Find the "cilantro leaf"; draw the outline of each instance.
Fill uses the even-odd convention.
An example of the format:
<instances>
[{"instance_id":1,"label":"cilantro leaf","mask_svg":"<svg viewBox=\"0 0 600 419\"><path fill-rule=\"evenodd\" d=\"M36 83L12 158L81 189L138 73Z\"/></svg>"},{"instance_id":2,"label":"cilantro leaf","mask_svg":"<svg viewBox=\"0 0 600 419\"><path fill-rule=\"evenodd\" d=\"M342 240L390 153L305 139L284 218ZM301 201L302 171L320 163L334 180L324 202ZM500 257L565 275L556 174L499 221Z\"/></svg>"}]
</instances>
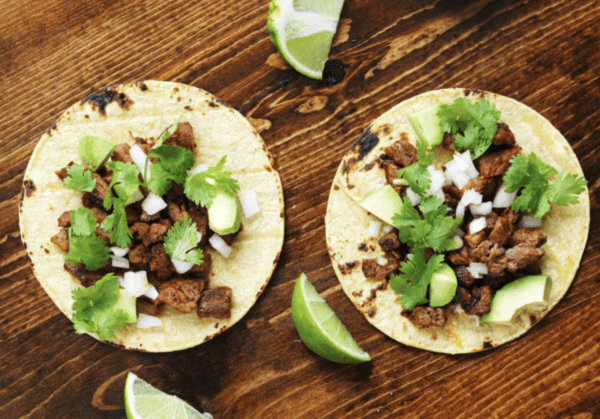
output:
<instances>
[{"instance_id":1,"label":"cilantro leaf","mask_svg":"<svg viewBox=\"0 0 600 419\"><path fill-rule=\"evenodd\" d=\"M79 208L70 212L71 227L73 234L81 236L91 235L95 232L97 223L93 216L93 212L88 209L84 208Z\"/></svg>"},{"instance_id":2,"label":"cilantro leaf","mask_svg":"<svg viewBox=\"0 0 600 419\"><path fill-rule=\"evenodd\" d=\"M93 179L93 175L91 171L80 165L72 165L67 168L67 177L63 181L66 188L89 192L91 192L95 189L96 185L96 180Z\"/></svg>"},{"instance_id":3,"label":"cilantro leaf","mask_svg":"<svg viewBox=\"0 0 600 419\"><path fill-rule=\"evenodd\" d=\"M440 119L440 123L444 132L450 132L454 134L456 147L460 150L470 149L472 160L483 154L491 144L494 136L497 130L497 123L501 116L501 112L491 105L485 97L481 99L474 104L467 98L458 98L451 104L442 104L437 114Z\"/></svg>"},{"instance_id":4,"label":"cilantro leaf","mask_svg":"<svg viewBox=\"0 0 600 419\"><path fill-rule=\"evenodd\" d=\"M80 263L84 264L87 270L95 270L101 268L109 258L109 249L105 244L105 240L95 234L79 236L72 233L72 227L69 231L69 250L65 258L65 262L75 265Z\"/></svg>"},{"instance_id":5,"label":"cilantro leaf","mask_svg":"<svg viewBox=\"0 0 600 419\"><path fill-rule=\"evenodd\" d=\"M117 199L126 202L128 198L138 191L141 184L139 177L140 173L139 169L135 164L118 161L111 161L107 163L108 168L113 171L112 178L109 188L110 193L105 197L104 206L108 211ZM116 196L111 195L113 190Z\"/></svg>"},{"instance_id":6,"label":"cilantro leaf","mask_svg":"<svg viewBox=\"0 0 600 419\"><path fill-rule=\"evenodd\" d=\"M119 290L119 281L117 276L110 272L93 285L87 288L77 288L72 291L72 298L75 300L72 307L74 312L72 317L77 333L97 333L100 339L105 340L114 338L114 330L119 330L123 328L127 321L127 316L123 310L111 310L112 305L117 301Z\"/></svg>"},{"instance_id":7,"label":"cilantro leaf","mask_svg":"<svg viewBox=\"0 0 600 419\"><path fill-rule=\"evenodd\" d=\"M185 217L174 224L166 233L164 241L164 248L166 252L170 257L180 261L186 261L199 265L204 262L202 261L203 253L201 249L196 249L198 240L196 235L197 227L192 221L190 217Z\"/></svg>"},{"instance_id":8,"label":"cilantro leaf","mask_svg":"<svg viewBox=\"0 0 600 419\"><path fill-rule=\"evenodd\" d=\"M209 208L216 193L220 190L234 197L240 189L237 180L231 178L231 172L223 170L226 162L226 156L223 156L216 165L203 172L194 174L186 178L184 192L187 197L198 205Z\"/></svg>"},{"instance_id":9,"label":"cilantro leaf","mask_svg":"<svg viewBox=\"0 0 600 419\"><path fill-rule=\"evenodd\" d=\"M522 188L519 196L510 204L514 211L533 212L533 216L539 218L548 212L550 208L550 203L565 206L579 202L577 195L584 191L587 181L582 177L562 170L557 179L550 181L549 179L557 175L559 171L544 163L533 152L527 157L520 155L514 157L509 168L504 174L503 179L507 192L514 192Z\"/></svg>"},{"instance_id":10,"label":"cilantro leaf","mask_svg":"<svg viewBox=\"0 0 600 419\"><path fill-rule=\"evenodd\" d=\"M407 167L401 169L396 173L399 179L404 178L408 183L412 191L420 196L424 195L426 191L430 186L431 182L431 174L427 169L433 162L435 156L433 152L428 152L427 147L427 143L421 140L417 140L417 162Z\"/></svg>"},{"instance_id":11,"label":"cilantro leaf","mask_svg":"<svg viewBox=\"0 0 600 419\"><path fill-rule=\"evenodd\" d=\"M427 289L431 280L432 276L436 269L440 266L444 259L444 255L436 254L430 257L427 262L424 248L413 248L413 254L408 254L408 261L401 264L400 271L405 275L400 275L390 274L390 287L397 293L402 295L399 302L406 310L411 310L417 305L426 303L429 301L427 297Z\"/></svg>"},{"instance_id":12,"label":"cilantro leaf","mask_svg":"<svg viewBox=\"0 0 600 419\"><path fill-rule=\"evenodd\" d=\"M130 244L132 236L127 222L127 218L124 205L122 201L118 200L114 203L113 213L105 218L102 224L102 232L110 232L109 237L110 241L119 247L124 248Z\"/></svg>"},{"instance_id":13,"label":"cilantro leaf","mask_svg":"<svg viewBox=\"0 0 600 419\"><path fill-rule=\"evenodd\" d=\"M187 171L191 169L194 163L194 153L182 147L166 145L162 145L149 151L148 157L153 157L157 159L157 163L153 164L150 169L151 176L148 182L148 187L155 195L162 196L171 188L173 181L183 185L187 176Z\"/></svg>"}]
</instances>

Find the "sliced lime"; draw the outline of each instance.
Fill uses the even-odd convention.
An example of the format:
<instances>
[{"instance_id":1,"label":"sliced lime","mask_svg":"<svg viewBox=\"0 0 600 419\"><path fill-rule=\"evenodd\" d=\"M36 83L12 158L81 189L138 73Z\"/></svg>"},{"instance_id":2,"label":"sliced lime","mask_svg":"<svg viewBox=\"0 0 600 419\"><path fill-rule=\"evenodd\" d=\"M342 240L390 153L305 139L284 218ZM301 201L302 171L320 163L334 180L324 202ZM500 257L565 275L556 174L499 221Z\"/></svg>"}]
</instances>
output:
<instances>
[{"instance_id":1,"label":"sliced lime","mask_svg":"<svg viewBox=\"0 0 600 419\"><path fill-rule=\"evenodd\" d=\"M267 26L271 39L284 60L300 73L312 78L321 79L325 63L329 54L332 41L336 31L344 0L272 0L269 7Z\"/></svg>"},{"instance_id":2,"label":"sliced lime","mask_svg":"<svg viewBox=\"0 0 600 419\"><path fill-rule=\"evenodd\" d=\"M148 383L138 377L134 373L129 372L126 380L125 389L125 402L126 414L128 419L165 419L169 418L188 419L212 419L212 415L206 413L202 414L182 400L175 396L166 394L155 388Z\"/></svg>"},{"instance_id":3,"label":"sliced lime","mask_svg":"<svg viewBox=\"0 0 600 419\"><path fill-rule=\"evenodd\" d=\"M310 282L303 272L296 282L293 293L291 311L293 320L297 330L304 344L315 353L331 361L343 363L358 363L372 360L370 356L357 344L347 329Z\"/></svg>"}]
</instances>

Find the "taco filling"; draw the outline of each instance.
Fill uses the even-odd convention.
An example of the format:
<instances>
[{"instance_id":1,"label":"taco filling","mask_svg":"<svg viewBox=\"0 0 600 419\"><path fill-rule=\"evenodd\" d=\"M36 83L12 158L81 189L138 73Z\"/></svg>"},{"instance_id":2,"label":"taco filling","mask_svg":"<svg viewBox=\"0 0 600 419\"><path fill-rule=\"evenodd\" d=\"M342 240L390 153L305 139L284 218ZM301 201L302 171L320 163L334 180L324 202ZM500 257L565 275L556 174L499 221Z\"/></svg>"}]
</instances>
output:
<instances>
[{"instance_id":1,"label":"taco filling","mask_svg":"<svg viewBox=\"0 0 600 419\"><path fill-rule=\"evenodd\" d=\"M83 191L81 208L65 211L57 220L61 230L50 240L65 253L64 269L85 287L105 286L116 276L125 291L124 299L136 299L137 313L146 315L137 327L159 325L161 321L149 321L147 316L160 316L165 304L182 313L196 312L199 318L229 319L231 314L232 288L225 286L210 286L212 260L205 248L211 246L228 258L232 244L242 229L239 203L235 194L239 189L237 182L224 170L225 156L213 167L195 166L194 153L196 145L192 126L186 122L178 122L165 130L158 140L137 138L133 146L123 142L114 146L97 137L86 136L80 140L79 154L85 166L71 163L55 172L67 188ZM83 314L75 306L82 303L79 290L74 290L74 321L78 331L97 332L101 337L112 338L112 331L92 326L80 319ZM232 213L230 225L213 227L225 218L228 211Z\"/></svg>"},{"instance_id":2,"label":"taco filling","mask_svg":"<svg viewBox=\"0 0 600 419\"><path fill-rule=\"evenodd\" d=\"M402 200L377 243L384 256L362 259L362 272L366 278L380 281L385 279L400 297L401 314L418 326L444 326L449 316L462 312L483 318L484 322L494 323L495 318L488 314L493 300L499 290L516 280L542 274L540 261L547 254L543 246L547 241L547 235L539 231L551 203L563 206L579 203L577 196L585 190L586 181L581 177L557 170L545 164L532 152L526 157L508 125L500 121L501 113L484 98L474 104L467 99L458 99L452 104L437 104L433 106L427 122L439 126L429 127L429 132L436 131L434 139L418 126L417 133L419 137L416 147L405 138L396 141L385 148L379 158L387 184L377 186L394 190ZM454 156L438 169L433 163L435 154L427 149L441 142L438 146ZM367 197L360 204L377 215L377 204ZM383 193L377 190L373 193L383 199Z\"/></svg>"}]
</instances>

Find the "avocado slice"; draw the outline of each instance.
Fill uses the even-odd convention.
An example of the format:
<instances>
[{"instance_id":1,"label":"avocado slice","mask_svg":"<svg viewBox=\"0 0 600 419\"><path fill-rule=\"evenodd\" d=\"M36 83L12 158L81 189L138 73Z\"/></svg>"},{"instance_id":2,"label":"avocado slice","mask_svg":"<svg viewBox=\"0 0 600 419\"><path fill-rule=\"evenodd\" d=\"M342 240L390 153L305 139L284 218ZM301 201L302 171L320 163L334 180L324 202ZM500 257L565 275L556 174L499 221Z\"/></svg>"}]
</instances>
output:
<instances>
[{"instance_id":1,"label":"avocado slice","mask_svg":"<svg viewBox=\"0 0 600 419\"><path fill-rule=\"evenodd\" d=\"M419 138L427 144L427 148L431 149L442 142L444 136L444 132L441 127L440 120L437 114L438 110L440 109L441 103L437 103L437 104L419 111L413 114L408 116L409 121Z\"/></svg>"},{"instance_id":2,"label":"avocado slice","mask_svg":"<svg viewBox=\"0 0 600 419\"><path fill-rule=\"evenodd\" d=\"M219 235L227 235L235 232L240 228L241 218L241 207L239 201L236 196L233 196L221 191L219 191L213 199L212 203L208 209L209 228Z\"/></svg>"},{"instance_id":3,"label":"avocado slice","mask_svg":"<svg viewBox=\"0 0 600 419\"><path fill-rule=\"evenodd\" d=\"M430 284L430 307L441 307L449 303L455 297L457 286L457 278L455 273L449 265L446 264L442 264L433 274Z\"/></svg>"},{"instance_id":4,"label":"avocado slice","mask_svg":"<svg viewBox=\"0 0 600 419\"><path fill-rule=\"evenodd\" d=\"M546 305L548 300L552 283L552 279L547 275L531 275L516 280L509 283L499 290L492 299L490 306L490 312L484 315L482 319L485 323L496 324L507 324L511 322L516 312L525 307L538 304L542 305Z\"/></svg>"},{"instance_id":5,"label":"avocado slice","mask_svg":"<svg viewBox=\"0 0 600 419\"><path fill-rule=\"evenodd\" d=\"M377 189L361 200L358 205L387 223L393 226L392 218L395 214L400 213L403 204L401 198L391 185L386 185Z\"/></svg>"},{"instance_id":6,"label":"avocado slice","mask_svg":"<svg viewBox=\"0 0 600 419\"><path fill-rule=\"evenodd\" d=\"M80 159L84 165L94 172L98 170L106 161L111 154L115 146L115 145L110 142L94 136L86 135L79 140L78 150Z\"/></svg>"}]
</instances>

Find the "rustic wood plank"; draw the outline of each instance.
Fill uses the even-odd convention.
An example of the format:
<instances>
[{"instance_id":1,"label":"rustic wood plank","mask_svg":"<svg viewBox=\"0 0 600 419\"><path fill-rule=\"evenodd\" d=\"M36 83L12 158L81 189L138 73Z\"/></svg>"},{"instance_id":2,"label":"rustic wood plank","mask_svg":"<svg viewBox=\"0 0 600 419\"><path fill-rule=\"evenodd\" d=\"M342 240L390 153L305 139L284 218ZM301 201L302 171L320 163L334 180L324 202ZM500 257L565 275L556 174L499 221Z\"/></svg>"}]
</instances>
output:
<instances>
[{"instance_id":1,"label":"rustic wood plank","mask_svg":"<svg viewBox=\"0 0 600 419\"><path fill-rule=\"evenodd\" d=\"M131 370L156 385L219 417L324 417L591 418L600 416L600 328L600 294L597 277L600 235L598 189L600 82L600 4L592 0L516 0L361 2L347 0L331 57L343 66L344 78L337 84L307 79L290 69L279 58L265 28L268 1L133 1L0 0L3 18L0 22L0 131L0 333L0 417L125 418L122 394L126 372ZM282 256L267 289L243 320L226 333L198 347L169 354L151 354L121 350L77 334L35 280L19 236L18 212L23 174L37 140L68 106L98 89L123 82L147 79L173 80L207 89L243 113L260 131L276 161L285 191L286 236ZM400 101L427 90L454 86L485 89L518 99L544 115L565 135L579 158L590 185L592 223L586 253L571 289L555 309L520 339L485 353L456 356L435 354L397 344L368 325L346 297L332 270L325 242L324 216L331 181L342 155L372 120ZM289 313L294 281L304 271L373 359L371 363L352 366L333 364L314 355L300 342Z\"/></svg>"}]
</instances>

